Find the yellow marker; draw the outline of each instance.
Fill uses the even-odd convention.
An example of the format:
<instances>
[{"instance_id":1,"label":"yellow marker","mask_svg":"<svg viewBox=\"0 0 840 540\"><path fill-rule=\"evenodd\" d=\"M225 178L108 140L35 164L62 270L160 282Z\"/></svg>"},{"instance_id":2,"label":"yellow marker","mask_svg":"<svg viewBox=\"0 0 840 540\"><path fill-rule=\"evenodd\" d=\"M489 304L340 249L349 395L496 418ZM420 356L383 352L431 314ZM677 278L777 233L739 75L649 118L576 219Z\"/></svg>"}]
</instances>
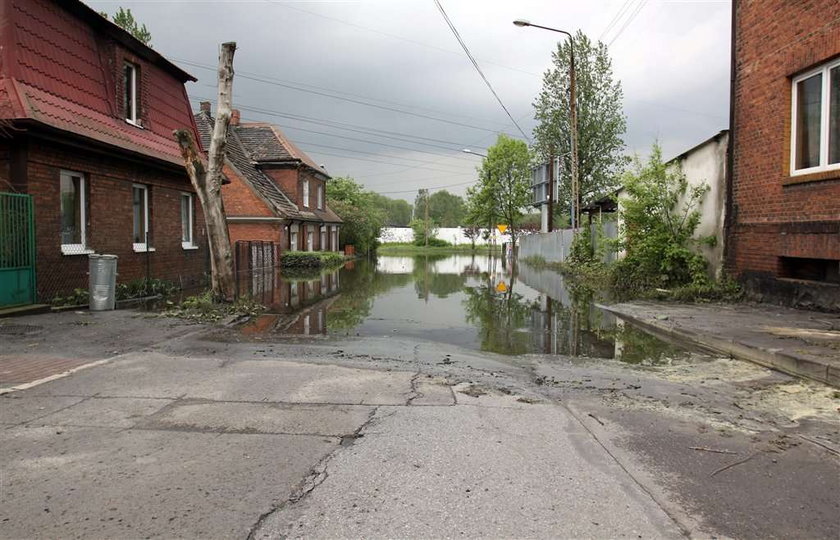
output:
<instances>
[{"instance_id":1,"label":"yellow marker","mask_svg":"<svg viewBox=\"0 0 840 540\"><path fill-rule=\"evenodd\" d=\"M508 225L504 224L500 224L496 226L501 234L505 234L506 230L508 229Z\"/></svg>"}]
</instances>

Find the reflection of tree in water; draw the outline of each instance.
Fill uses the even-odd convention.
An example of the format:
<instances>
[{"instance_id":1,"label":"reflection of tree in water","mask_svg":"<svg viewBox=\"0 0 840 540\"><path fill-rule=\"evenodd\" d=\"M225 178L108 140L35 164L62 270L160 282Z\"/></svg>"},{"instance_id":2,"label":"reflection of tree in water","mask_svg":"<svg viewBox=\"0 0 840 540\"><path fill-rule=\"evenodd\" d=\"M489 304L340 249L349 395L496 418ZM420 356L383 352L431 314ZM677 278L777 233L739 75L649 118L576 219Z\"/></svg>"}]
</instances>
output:
<instances>
[{"instance_id":1,"label":"reflection of tree in water","mask_svg":"<svg viewBox=\"0 0 840 540\"><path fill-rule=\"evenodd\" d=\"M431 260L427 257L415 257L415 262L412 274L414 281L415 289L419 298L428 300L430 294L433 294L439 298L445 298L451 294L459 292L463 289L466 279L465 275L450 273L446 274L434 272L433 260Z\"/></svg>"},{"instance_id":2,"label":"reflection of tree in water","mask_svg":"<svg viewBox=\"0 0 840 540\"><path fill-rule=\"evenodd\" d=\"M532 314L538 307L536 302L528 300L513 290L513 280L505 293L498 293L489 278L484 284L474 287L464 287L465 297L464 304L467 322L476 326L479 332L481 350L505 354L523 354L531 351L531 333L522 330L528 328Z\"/></svg>"},{"instance_id":3,"label":"reflection of tree in water","mask_svg":"<svg viewBox=\"0 0 840 540\"><path fill-rule=\"evenodd\" d=\"M341 295L331 307L327 321L327 327L331 330L347 330L355 327L362 323L369 315L373 305L373 300L376 296L396 287L406 286L412 281L412 274L397 274L379 273L375 271L376 265L376 260L357 260L353 270L341 269Z\"/></svg>"}]
</instances>

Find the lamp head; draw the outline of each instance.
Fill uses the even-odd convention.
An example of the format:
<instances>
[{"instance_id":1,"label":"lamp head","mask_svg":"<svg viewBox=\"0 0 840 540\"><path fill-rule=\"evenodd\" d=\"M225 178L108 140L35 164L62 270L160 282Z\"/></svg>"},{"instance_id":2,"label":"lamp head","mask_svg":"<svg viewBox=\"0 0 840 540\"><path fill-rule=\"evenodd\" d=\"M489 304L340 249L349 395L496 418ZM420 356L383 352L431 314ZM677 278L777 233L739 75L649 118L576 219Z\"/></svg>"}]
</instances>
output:
<instances>
[{"instance_id":1,"label":"lamp head","mask_svg":"<svg viewBox=\"0 0 840 540\"><path fill-rule=\"evenodd\" d=\"M526 27L532 25L529 21L521 19L518 19L513 21L513 25L520 27Z\"/></svg>"}]
</instances>

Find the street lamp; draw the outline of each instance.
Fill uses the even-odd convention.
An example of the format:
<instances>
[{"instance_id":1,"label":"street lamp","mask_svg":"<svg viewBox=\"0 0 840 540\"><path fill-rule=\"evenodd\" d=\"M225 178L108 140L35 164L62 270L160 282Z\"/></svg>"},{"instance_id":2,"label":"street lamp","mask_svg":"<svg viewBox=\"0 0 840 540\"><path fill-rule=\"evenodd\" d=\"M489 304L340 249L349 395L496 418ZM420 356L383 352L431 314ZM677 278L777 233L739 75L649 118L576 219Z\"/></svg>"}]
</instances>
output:
<instances>
[{"instance_id":1,"label":"street lamp","mask_svg":"<svg viewBox=\"0 0 840 540\"><path fill-rule=\"evenodd\" d=\"M579 227L580 215L580 188L578 174L578 140L577 117L576 88L576 80L573 37L571 33L563 30L552 28L531 23L526 20L518 19L512 22L516 27L532 27L559 33L566 35L569 39L570 49L570 67L569 71L570 83L570 97L571 149L572 153L571 166L571 191L573 203L572 222L573 227Z\"/></svg>"},{"instance_id":2,"label":"street lamp","mask_svg":"<svg viewBox=\"0 0 840 540\"><path fill-rule=\"evenodd\" d=\"M471 149L465 148L461 150L463 151L462 152L475 155L482 157L486 159L487 157L486 155L476 152L472 151Z\"/></svg>"}]
</instances>

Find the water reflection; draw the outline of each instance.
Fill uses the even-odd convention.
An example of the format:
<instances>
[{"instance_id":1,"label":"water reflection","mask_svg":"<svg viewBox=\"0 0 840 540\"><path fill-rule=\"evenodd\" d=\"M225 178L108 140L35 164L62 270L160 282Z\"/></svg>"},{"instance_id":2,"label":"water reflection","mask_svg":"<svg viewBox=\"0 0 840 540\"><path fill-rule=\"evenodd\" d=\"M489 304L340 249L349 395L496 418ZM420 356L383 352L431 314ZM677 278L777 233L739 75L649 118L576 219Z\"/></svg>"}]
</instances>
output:
<instances>
[{"instance_id":1,"label":"water reflection","mask_svg":"<svg viewBox=\"0 0 840 540\"><path fill-rule=\"evenodd\" d=\"M243 329L246 334L313 335L406 336L508 355L533 353L579 357L612 358L636 364L652 365L685 360L690 354L619 322L612 315L597 308L590 293L569 289L558 274L522 265L503 264L503 260L492 256L445 255L405 257L384 256L371 260L358 260L332 272L276 273L271 271L250 276L239 285L269 307L269 312Z\"/></svg>"}]
</instances>

